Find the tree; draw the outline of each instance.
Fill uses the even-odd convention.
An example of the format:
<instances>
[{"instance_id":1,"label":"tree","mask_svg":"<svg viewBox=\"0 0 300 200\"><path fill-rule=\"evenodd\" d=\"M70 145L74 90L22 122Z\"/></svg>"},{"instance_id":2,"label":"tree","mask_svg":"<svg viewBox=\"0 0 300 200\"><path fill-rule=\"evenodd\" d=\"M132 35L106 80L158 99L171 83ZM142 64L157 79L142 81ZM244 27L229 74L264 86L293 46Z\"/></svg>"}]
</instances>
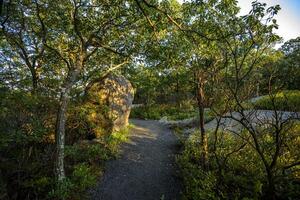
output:
<instances>
[{"instance_id":1,"label":"tree","mask_svg":"<svg viewBox=\"0 0 300 200\"><path fill-rule=\"evenodd\" d=\"M206 84L209 82L208 79L216 75L217 69L215 63L218 59L214 54L214 50L220 47L216 43L227 37L236 35L232 32L229 32L222 27L227 23L233 21L238 11L236 1L197 1L185 2L180 9L176 8L169 10L159 5L152 4L146 1L142 1L144 5L162 14L162 15L173 27L177 28L177 31L172 30L171 36L167 37L163 44L170 45L176 43L181 45L175 45L168 57L168 61L173 60L179 60L181 66L187 69L190 73L194 74L194 80L190 80L195 84L196 97L198 103L199 115L199 124L201 135L202 163L204 168L208 168L208 153L207 136L205 132L204 123L205 92ZM167 66L171 69L174 63L170 64L170 61Z\"/></svg>"},{"instance_id":2,"label":"tree","mask_svg":"<svg viewBox=\"0 0 300 200\"><path fill-rule=\"evenodd\" d=\"M232 119L237 122L247 131L246 135L239 132L231 131L242 139L254 148L263 164L268 182L268 186L266 190L266 198L275 199L276 197L274 178L274 173L279 156L282 149L285 138L284 133L287 127L285 126L293 117L284 118L283 115L274 108L274 122L268 122L261 120L257 122L252 121L259 115L259 111L253 110L247 111L244 102L252 96L255 92L255 87L252 86L256 81L259 66L271 45L280 38L273 33L273 29L277 27L276 20L272 20L280 9L279 5L265 9L266 4L262 4L257 2L252 2L252 9L248 15L239 18L235 18L234 23L227 23L231 28L226 30L234 30L237 34L233 37L225 38L222 50L228 52L226 60L226 69L224 79L226 84L222 86L226 93L223 97L227 102L226 105L229 114L223 117ZM274 144L271 150L266 150L262 137L269 134ZM262 128L263 124L267 127ZM271 95L273 91L269 91Z\"/></svg>"},{"instance_id":3,"label":"tree","mask_svg":"<svg viewBox=\"0 0 300 200\"><path fill-rule=\"evenodd\" d=\"M280 48L280 50L284 52L285 55L298 54L299 54L300 48L300 37L298 37L294 39L290 39L290 40L285 42Z\"/></svg>"},{"instance_id":4,"label":"tree","mask_svg":"<svg viewBox=\"0 0 300 200\"><path fill-rule=\"evenodd\" d=\"M277 65L276 69L278 70L278 74L277 74L280 80L286 89L299 89L300 81L300 37L295 38L297 39L292 39L284 43L280 49L284 54L285 55Z\"/></svg>"},{"instance_id":5,"label":"tree","mask_svg":"<svg viewBox=\"0 0 300 200\"><path fill-rule=\"evenodd\" d=\"M30 12L35 9L35 5L27 2L19 3L11 1L9 5L9 9L10 11L8 16L5 20L5 23L2 24L2 28L1 33L5 39L6 43L6 49L9 48L8 51L4 51L1 53L10 52L12 55L6 55L6 57L14 58L23 61L19 63L27 67L30 73L31 77L31 89L34 93L37 90L40 77L41 69L43 62L43 57L45 53L45 49L42 43L42 39L37 33L39 28L37 24L38 24L38 19Z\"/></svg>"},{"instance_id":6,"label":"tree","mask_svg":"<svg viewBox=\"0 0 300 200\"><path fill-rule=\"evenodd\" d=\"M194 75L195 93L197 101L199 113L199 127L201 136L201 140L200 142L202 151L202 164L203 168L208 169L208 146L207 135L204 126L205 121L204 118L204 108L209 105L209 98L206 99L206 93L209 87L215 83L215 78L223 66L219 65L220 60L222 60L222 56L217 49L221 46L217 45L221 40L236 34L234 33L227 33L223 26L225 24L234 19L238 11L237 5L235 1L208 1L206 2L193 1L183 4L184 15L183 22L179 27L179 28L189 44L189 59L186 64Z\"/></svg>"},{"instance_id":7,"label":"tree","mask_svg":"<svg viewBox=\"0 0 300 200\"><path fill-rule=\"evenodd\" d=\"M46 49L50 53L55 56L56 64L48 60L47 63L51 65L53 70L57 70L61 71L61 79L63 79L60 89L59 107L57 116L56 127L56 144L57 148L56 159L56 172L59 182L65 178L64 167L65 116L67 108L67 104L71 91L79 80L80 76L85 76L95 70L102 73L107 73L120 67L126 64L130 61L130 57L137 48L134 38L134 32L139 22L135 19L137 9L134 5L126 1L119 1L114 3L103 1L73 1L60 2L52 1L36 1L26 8L27 16L36 20L37 26L36 30L32 33L34 37L38 37L43 44L38 44L42 50ZM17 8L22 8L29 4L24 1L17 5ZM24 47L30 49L28 42L18 46L18 48ZM18 20L19 14L10 18L13 22ZM21 20L25 27L30 25L28 21ZM37 56L29 56L34 59ZM28 62L28 67L32 64ZM96 63L98 66L92 66ZM38 57L42 56L39 53ZM37 68L34 65L33 69ZM100 60L102 62L95 62Z\"/></svg>"}]
</instances>

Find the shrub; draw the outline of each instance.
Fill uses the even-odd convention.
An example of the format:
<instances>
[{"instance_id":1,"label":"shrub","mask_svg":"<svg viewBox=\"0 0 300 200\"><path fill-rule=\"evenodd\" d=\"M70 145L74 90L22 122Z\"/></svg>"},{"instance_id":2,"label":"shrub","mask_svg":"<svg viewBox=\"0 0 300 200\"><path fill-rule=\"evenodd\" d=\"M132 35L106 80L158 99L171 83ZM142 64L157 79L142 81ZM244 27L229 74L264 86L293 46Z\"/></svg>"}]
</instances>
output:
<instances>
[{"instance_id":1,"label":"shrub","mask_svg":"<svg viewBox=\"0 0 300 200\"><path fill-rule=\"evenodd\" d=\"M177 156L176 160L179 166L181 171L181 175L185 189L183 199L194 199L201 200L218 199L215 189L216 187L216 176L211 172L206 172L202 170L199 164L200 157L199 144L194 138L190 140L186 141L184 150L181 155Z\"/></svg>"},{"instance_id":2,"label":"shrub","mask_svg":"<svg viewBox=\"0 0 300 200\"><path fill-rule=\"evenodd\" d=\"M119 152L119 145L122 143L127 141L128 139L128 135L130 127L131 129L131 124L129 127L119 130L121 131L116 131L112 133L109 137L107 137L106 141L106 145L109 150L113 156L117 156Z\"/></svg>"},{"instance_id":3,"label":"shrub","mask_svg":"<svg viewBox=\"0 0 300 200\"><path fill-rule=\"evenodd\" d=\"M261 199L266 197L267 185L268 185L265 168L259 156L253 146L239 137L231 133L223 132L218 132L217 142L213 133L209 133L209 171L203 171L200 166L200 160L201 150L199 142L200 133L196 132L185 142L183 152L177 158L177 162L180 168L184 186L184 193L185 199ZM298 164L300 159L300 124L292 122L288 124L289 128L284 131L282 137L285 144L281 150L279 158L273 172L276 191L276 196L280 199L297 199L300 195L300 165ZM265 133L258 138L262 149L267 158L270 158L274 149L274 143L269 133ZM247 132L243 132L240 136L246 136Z\"/></svg>"},{"instance_id":4,"label":"shrub","mask_svg":"<svg viewBox=\"0 0 300 200\"><path fill-rule=\"evenodd\" d=\"M55 148L54 139L56 113L57 111L57 101L45 96L34 95L24 92L6 92L0 93L0 168L0 199L83 199L86 189L94 184L97 176L101 175L105 161L116 156L120 143L125 140L127 131L123 130L110 135L109 123L105 124L107 121L102 121L105 111L105 106L101 112L98 106L90 103L70 102L70 108L68 111L68 120L66 130L65 163L65 167L67 178L57 186L53 171L54 161L53 157ZM91 135L98 138L97 142L92 142L87 139L85 143L78 140L89 138Z\"/></svg>"},{"instance_id":5,"label":"shrub","mask_svg":"<svg viewBox=\"0 0 300 200\"><path fill-rule=\"evenodd\" d=\"M72 144L80 140L84 139L103 138L110 134L112 125L112 120L108 118L107 110L107 106L103 105L94 104L90 102L86 102L82 103L78 102L70 106L69 105L69 109L68 118L66 126L66 133L67 131L66 139L68 144Z\"/></svg>"},{"instance_id":6,"label":"shrub","mask_svg":"<svg viewBox=\"0 0 300 200\"><path fill-rule=\"evenodd\" d=\"M84 191L89 188L95 185L96 183L97 177L91 168L85 163L81 163L79 164L74 166L74 169L71 177L72 181L73 182L75 183L74 192L80 192Z\"/></svg>"},{"instance_id":7,"label":"shrub","mask_svg":"<svg viewBox=\"0 0 300 200\"><path fill-rule=\"evenodd\" d=\"M258 109L275 110L289 111L293 111L300 112L300 91L296 90L292 90L294 91L283 91L278 93L274 95L274 106L272 102L272 98L268 96L265 96L255 102L254 107Z\"/></svg>"},{"instance_id":8,"label":"shrub","mask_svg":"<svg viewBox=\"0 0 300 200\"><path fill-rule=\"evenodd\" d=\"M64 180L60 182L51 190L47 196L47 198L54 199L69 199L72 193L74 188L74 184L69 178L65 178ZM55 183L52 184L55 185Z\"/></svg>"},{"instance_id":9,"label":"shrub","mask_svg":"<svg viewBox=\"0 0 300 200\"><path fill-rule=\"evenodd\" d=\"M162 117L166 117L171 120L180 120L189 118L194 117L197 115L196 109L192 108L194 107L190 105L185 105L181 107L176 106L178 105L166 104L155 105L149 105L133 108L130 115L131 118L148 119L160 120Z\"/></svg>"},{"instance_id":10,"label":"shrub","mask_svg":"<svg viewBox=\"0 0 300 200\"><path fill-rule=\"evenodd\" d=\"M49 188L52 171L53 162L51 157L54 147L53 132L55 120L55 107L57 102L47 97L29 94L15 91L15 92L1 93L0 108L0 128L1 140L0 144L1 162L0 161L1 181L6 189L2 190L1 196L5 195L7 198L16 199L14 198L23 199L44 198Z\"/></svg>"},{"instance_id":11,"label":"shrub","mask_svg":"<svg viewBox=\"0 0 300 200\"><path fill-rule=\"evenodd\" d=\"M71 165L83 162L88 162L92 164L98 164L102 161L109 160L107 159L111 158L111 154L107 148L102 144L75 144L73 145L67 145L65 148L65 157L68 163Z\"/></svg>"}]
</instances>

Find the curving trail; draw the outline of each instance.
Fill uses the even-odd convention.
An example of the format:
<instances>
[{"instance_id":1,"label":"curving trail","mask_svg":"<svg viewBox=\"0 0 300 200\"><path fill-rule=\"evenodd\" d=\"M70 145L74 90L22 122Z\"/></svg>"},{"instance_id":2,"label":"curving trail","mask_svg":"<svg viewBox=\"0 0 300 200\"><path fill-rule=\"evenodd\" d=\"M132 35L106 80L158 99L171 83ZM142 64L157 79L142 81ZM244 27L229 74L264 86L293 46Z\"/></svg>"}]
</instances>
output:
<instances>
[{"instance_id":1,"label":"curving trail","mask_svg":"<svg viewBox=\"0 0 300 200\"><path fill-rule=\"evenodd\" d=\"M181 187L179 178L177 176L175 161L175 154L179 149L179 143L176 138L166 126L164 126L157 121L149 120L130 120L136 126L131 129L130 140L122 146L122 156L116 160L108 162L106 170L97 187L92 192L92 200L157 200L161 199L166 200L175 200L180 199L180 193Z\"/></svg>"}]
</instances>

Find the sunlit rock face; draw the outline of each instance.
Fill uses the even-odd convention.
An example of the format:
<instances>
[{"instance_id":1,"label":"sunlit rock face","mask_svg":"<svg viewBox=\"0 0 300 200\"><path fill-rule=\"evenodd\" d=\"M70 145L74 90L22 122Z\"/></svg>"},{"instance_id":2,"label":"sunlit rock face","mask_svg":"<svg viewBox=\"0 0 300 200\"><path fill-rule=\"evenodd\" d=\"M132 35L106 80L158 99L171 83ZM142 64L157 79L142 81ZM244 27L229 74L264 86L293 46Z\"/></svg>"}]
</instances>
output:
<instances>
[{"instance_id":1,"label":"sunlit rock face","mask_svg":"<svg viewBox=\"0 0 300 200\"><path fill-rule=\"evenodd\" d=\"M111 127L111 131L117 131L124 128L128 125L128 120L134 96L134 91L132 86L130 82L123 76L110 74L102 80L96 83L89 89L88 96L89 100L95 101L93 102L97 104L101 110L102 114L104 108L106 110L105 115L106 120L109 120Z\"/></svg>"}]
</instances>

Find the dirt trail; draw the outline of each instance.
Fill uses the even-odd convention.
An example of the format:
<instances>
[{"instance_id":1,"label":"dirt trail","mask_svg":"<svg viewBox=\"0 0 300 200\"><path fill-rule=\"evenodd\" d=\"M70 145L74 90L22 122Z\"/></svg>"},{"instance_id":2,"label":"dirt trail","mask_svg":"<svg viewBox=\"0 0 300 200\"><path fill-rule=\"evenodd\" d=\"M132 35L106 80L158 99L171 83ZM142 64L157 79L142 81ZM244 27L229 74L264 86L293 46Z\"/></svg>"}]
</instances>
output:
<instances>
[{"instance_id":1,"label":"dirt trail","mask_svg":"<svg viewBox=\"0 0 300 200\"><path fill-rule=\"evenodd\" d=\"M130 131L130 140L122 146L122 156L115 160L108 162L104 175L96 188L92 192L92 199L97 200L157 200L161 199L168 200L175 200L180 199L180 181L177 176L175 161L175 153L179 150L179 145L178 141L168 128L153 120L132 120L131 122L136 126Z\"/></svg>"}]
</instances>

